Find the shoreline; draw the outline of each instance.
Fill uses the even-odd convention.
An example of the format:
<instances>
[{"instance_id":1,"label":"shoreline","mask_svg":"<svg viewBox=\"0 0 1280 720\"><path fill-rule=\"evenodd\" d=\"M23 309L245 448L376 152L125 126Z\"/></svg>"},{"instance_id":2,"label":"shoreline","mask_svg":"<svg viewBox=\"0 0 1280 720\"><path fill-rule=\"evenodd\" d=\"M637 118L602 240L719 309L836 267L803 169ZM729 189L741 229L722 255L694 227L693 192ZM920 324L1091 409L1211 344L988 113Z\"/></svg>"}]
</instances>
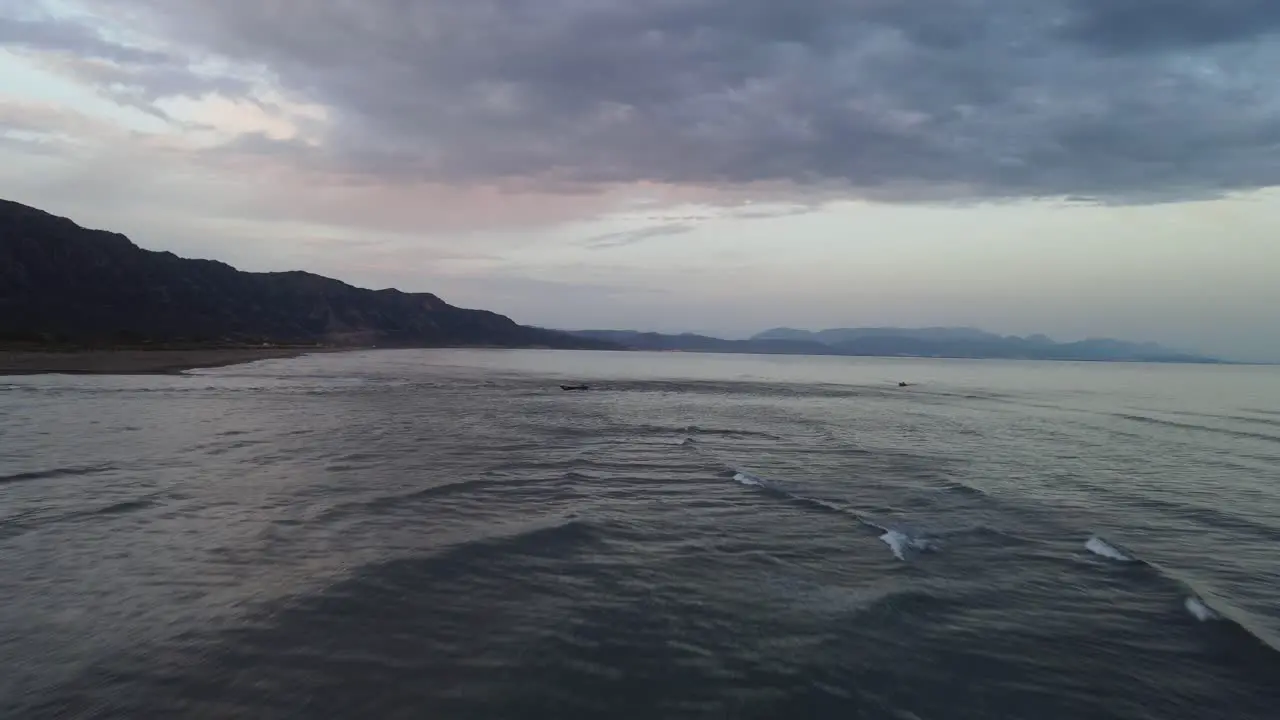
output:
<instances>
[{"instance_id":1,"label":"shoreline","mask_svg":"<svg viewBox=\"0 0 1280 720\"><path fill-rule=\"evenodd\" d=\"M61 351L45 349L0 349L0 376L20 376L50 374L65 375L177 375L189 370L222 367L270 359L288 359L314 353L338 352L345 349L314 347L273 348L145 349L94 349Z\"/></svg>"},{"instance_id":2,"label":"shoreline","mask_svg":"<svg viewBox=\"0 0 1280 720\"><path fill-rule=\"evenodd\" d=\"M294 346L290 347L154 348L83 349L17 348L0 346L0 376L61 375L178 375L190 370L224 367L271 359L287 359L312 354L361 351L376 349L407 349L411 348L365 346L339 347ZM897 356L808 355L796 354L721 353L671 350L659 351L619 348L612 352L685 352L691 354L744 355L800 357L871 358L904 360L975 360L1018 361L1023 359L1001 358L956 358ZM1025 359L1034 362L1073 362L1093 364L1230 365L1269 365L1265 363L1244 363L1220 361L1201 363L1106 360L1050 359ZM452 349L518 349L472 345L468 346L443 346ZM549 349L553 348L529 347L524 349Z\"/></svg>"}]
</instances>

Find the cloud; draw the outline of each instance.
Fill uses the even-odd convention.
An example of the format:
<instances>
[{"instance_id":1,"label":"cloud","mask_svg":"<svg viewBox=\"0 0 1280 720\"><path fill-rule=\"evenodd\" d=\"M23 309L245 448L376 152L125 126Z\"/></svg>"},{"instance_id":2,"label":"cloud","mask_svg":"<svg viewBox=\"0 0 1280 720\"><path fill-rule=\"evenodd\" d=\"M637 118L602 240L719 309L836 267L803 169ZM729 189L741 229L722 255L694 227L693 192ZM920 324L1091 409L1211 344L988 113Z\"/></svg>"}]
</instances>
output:
<instances>
[{"instance_id":1,"label":"cloud","mask_svg":"<svg viewBox=\"0 0 1280 720\"><path fill-rule=\"evenodd\" d=\"M684 234L696 229L694 225L685 223L673 223L664 225L655 226L632 230L614 232L596 236L584 242L583 246L592 249L605 249L622 247L639 243L653 238Z\"/></svg>"},{"instance_id":2,"label":"cloud","mask_svg":"<svg viewBox=\"0 0 1280 720\"><path fill-rule=\"evenodd\" d=\"M57 135L94 136L116 134L112 126L70 109L45 103L21 102L0 100L0 132L15 131L44 135Z\"/></svg>"},{"instance_id":3,"label":"cloud","mask_svg":"<svg viewBox=\"0 0 1280 720\"><path fill-rule=\"evenodd\" d=\"M98 32L85 26L46 18L34 20L0 16L0 46L17 47L38 50L71 53L82 58L89 58L125 64L159 65L167 63L172 59L168 54L128 46L106 40Z\"/></svg>"},{"instance_id":4,"label":"cloud","mask_svg":"<svg viewBox=\"0 0 1280 720\"><path fill-rule=\"evenodd\" d=\"M648 220L667 222L699 222L714 219L716 216L708 215L672 215L668 216L650 216Z\"/></svg>"},{"instance_id":5,"label":"cloud","mask_svg":"<svg viewBox=\"0 0 1280 720\"><path fill-rule=\"evenodd\" d=\"M814 212L816 208L812 205L786 205L781 206L741 209L728 216L737 219L769 219L802 215Z\"/></svg>"},{"instance_id":6,"label":"cloud","mask_svg":"<svg viewBox=\"0 0 1280 720\"><path fill-rule=\"evenodd\" d=\"M155 103L165 97L194 97L209 93L219 93L231 96L247 96L253 91L252 83L229 75L196 71L192 59L181 52L138 47L109 39L95 29L75 22L48 17L33 19L6 17L0 14L0 47L35 53L42 64L61 75L95 88L120 104L142 110L162 118L168 117Z\"/></svg>"},{"instance_id":7,"label":"cloud","mask_svg":"<svg viewBox=\"0 0 1280 720\"><path fill-rule=\"evenodd\" d=\"M1280 31L1280 4L1270 0L1080 0L1076 4L1076 15L1070 26L1070 36L1113 52L1125 53L1167 49L1172 50L1254 39Z\"/></svg>"},{"instance_id":8,"label":"cloud","mask_svg":"<svg viewBox=\"0 0 1280 720\"><path fill-rule=\"evenodd\" d=\"M154 35L164 50L131 53L88 30L46 27L0 36L34 45L83 51L131 79L139 97L201 91L202 83L226 83L219 92L234 93L235 77L190 73L190 64L208 58L268 75L282 93L325 109L325 132L316 144L261 136L253 151L283 162L380 181L553 188L574 192L640 182L721 191L753 185L786 200L809 192L901 202L1088 195L1109 202L1137 202L1212 195L1280 184L1280 39L1280 6L1271 0L937 0L926 3L895 0L469 0L462 2L307 0L237 3L214 0L95 0L85 11L127 18Z\"/></svg>"}]
</instances>

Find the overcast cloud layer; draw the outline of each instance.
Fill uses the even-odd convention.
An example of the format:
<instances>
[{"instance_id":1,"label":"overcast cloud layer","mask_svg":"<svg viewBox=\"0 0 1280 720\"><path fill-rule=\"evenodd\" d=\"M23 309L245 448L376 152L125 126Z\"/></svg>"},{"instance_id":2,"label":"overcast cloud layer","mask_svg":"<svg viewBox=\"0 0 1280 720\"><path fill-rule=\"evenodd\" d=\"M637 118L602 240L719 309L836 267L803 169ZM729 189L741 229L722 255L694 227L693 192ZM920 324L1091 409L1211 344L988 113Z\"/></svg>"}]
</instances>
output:
<instances>
[{"instance_id":1,"label":"overcast cloud layer","mask_svg":"<svg viewBox=\"0 0 1280 720\"><path fill-rule=\"evenodd\" d=\"M1280 184L1280 51L1272 36L1280 26L1280 3L1267 0L917 0L373 0L97 0L84 8L167 41L166 46L141 51L90 28L91 18L27 17L0 22L0 42L67 50L110 63L85 67L117 92L131 91L140 101L216 87L232 93L243 80L205 69L179 77L177 57L200 62L214 56L261 70L294 97L324 107L330 120L321 149L290 140L242 142L242 148L374 176L461 183L545 179L573 185L643 181L714 186L748 183L831 183L877 198L932 199L1082 195L1120 202L1193 196Z\"/></svg>"}]
</instances>

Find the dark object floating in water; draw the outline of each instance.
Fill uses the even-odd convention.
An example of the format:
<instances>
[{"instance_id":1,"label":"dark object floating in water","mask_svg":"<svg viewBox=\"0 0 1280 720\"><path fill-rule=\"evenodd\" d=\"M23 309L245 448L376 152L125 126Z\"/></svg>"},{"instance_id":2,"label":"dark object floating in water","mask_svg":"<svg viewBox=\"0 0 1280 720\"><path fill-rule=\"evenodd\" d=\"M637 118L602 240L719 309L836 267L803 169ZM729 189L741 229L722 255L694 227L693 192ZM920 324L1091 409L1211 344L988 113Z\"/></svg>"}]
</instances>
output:
<instances>
[{"instance_id":1,"label":"dark object floating in water","mask_svg":"<svg viewBox=\"0 0 1280 720\"><path fill-rule=\"evenodd\" d=\"M910 383L903 381L902 381L898 383L899 388L900 387L906 387L910 386Z\"/></svg>"},{"instance_id":2,"label":"dark object floating in water","mask_svg":"<svg viewBox=\"0 0 1280 720\"><path fill-rule=\"evenodd\" d=\"M584 391L589 390L589 385L560 385L560 388L565 391Z\"/></svg>"}]
</instances>

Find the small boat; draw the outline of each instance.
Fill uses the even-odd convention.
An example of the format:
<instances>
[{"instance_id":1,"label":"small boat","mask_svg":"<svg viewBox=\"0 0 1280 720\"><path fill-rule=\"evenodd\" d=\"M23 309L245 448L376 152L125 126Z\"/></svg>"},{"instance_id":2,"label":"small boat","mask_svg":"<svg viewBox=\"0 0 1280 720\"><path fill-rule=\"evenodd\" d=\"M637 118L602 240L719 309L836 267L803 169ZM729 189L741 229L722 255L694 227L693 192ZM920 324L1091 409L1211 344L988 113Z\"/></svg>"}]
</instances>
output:
<instances>
[{"instance_id":1,"label":"small boat","mask_svg":"<svg viewBox=\"0 0 1280 720\"><path fill-rule=\"evenodd\" d=\"M900 387L909 387L910 383L903 381L902 381L898 383L899 388Z\"/></svg>"},{"instance_id":2,"label":"small boat","mask_svg":"<svg viewBox=\"0 0 1280 720\"><path fill-rule=\"evenodd\" d=\"M560 388L565 391L584 391L589 390L589 385L560 385Z\"/></svg>"}]
</instances>

